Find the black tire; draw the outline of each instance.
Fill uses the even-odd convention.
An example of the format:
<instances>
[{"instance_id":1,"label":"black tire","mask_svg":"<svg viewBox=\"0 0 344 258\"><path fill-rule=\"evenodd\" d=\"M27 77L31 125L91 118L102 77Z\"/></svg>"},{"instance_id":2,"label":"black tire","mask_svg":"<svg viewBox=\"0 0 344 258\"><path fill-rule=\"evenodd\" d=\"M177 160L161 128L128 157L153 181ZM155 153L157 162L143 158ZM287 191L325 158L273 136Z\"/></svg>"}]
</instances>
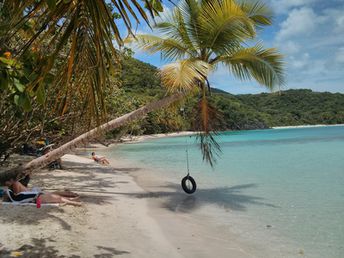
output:
<instances>
[{"instance_id":1,"label":"black tire","mask_svg":"<svg viewBox=\"0 0 344 258\"><path fill-rule=\"evenodd\" d=\"M183 189L187 194L191 194L195 192L197 187L195 180L194 181L193 177L189 176L186 176L182 179L181 184L181 185ZM187 184L187 180L188 181L192 184L192 188L189 188Z\"/></svg>"}]
</instances>

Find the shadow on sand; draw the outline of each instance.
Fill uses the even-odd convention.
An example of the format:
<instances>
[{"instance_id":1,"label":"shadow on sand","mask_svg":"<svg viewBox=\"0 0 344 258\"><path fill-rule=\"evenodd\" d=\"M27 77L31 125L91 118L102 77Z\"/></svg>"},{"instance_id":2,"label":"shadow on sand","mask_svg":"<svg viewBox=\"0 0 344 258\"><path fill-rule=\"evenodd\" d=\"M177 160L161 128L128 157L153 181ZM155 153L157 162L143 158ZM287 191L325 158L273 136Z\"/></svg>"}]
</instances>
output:
<instances>
[{"instance_id":1,"label":"shadow on sand","mask_svg":"<svg viewBox=\"0 0 344 258\"><path fill-rule=\"evenodd\" d=\"M55 241L49 238L47 239L42 239L32 238L31 241L32 244L27 244L23 245L17 249L11 250L5 248L0 251L0 257L5 258L15 257L30 258L80 258L83 256L75 255L70 255L66 256L64 255L60 255L56 247L52 246ZM126 251L116 249L111 247L97 246L99 253L92 256L95 258L110 258L116 256L131 253Z\"/></svg>"},{"instance_id":2,"label":"shadow on sand","mask_svg":"<svg viewBox=\"0 0 344 258\"><path fill-rule=\"evenodd\" d=\"M189 195L183 192L179 184L170 183L158 189L164 189L162 190L154 191L143 193L117 193L119 194L128 195L137 198L148 198L146 199L156 198L161 199L162 202L161 207L174 212L191 212L205 205L210 204L215 205L226 210L230 210L245 211L249 205L260 205L274 208L278 208L278 206L265 202L263 198L253 196L243 193L246 189L256 187L256 184L246 184L229 187L223 187L199 189L193 194Z\"/></svg>"},{"instance_id":3,"label":"shadow on sand","mask_svg":"<svg viewBox=\"0 0 344 258\"><path fill-rule=\"evenodd\" d=\"M127 170L121 168L115 170L111 167L101 167L95 164L92 164L80 166L80 163L68 162L64 162L64 165L68 171L74 172L72 174L60 173L60 171L45 171L41 173L37 173L31 180L29 187L36 186L40 186L45 191L52 192L66 189L77 192L81 195L80 202L88 204L86 203L101 205L110 203L116 199L114 190L118 186L116 185L128 183L127 181L121 181L115 182L113 178L115 174L134 171L138 169L134 168L130 168ZM65 218L67 216L59 216L65 213L64 209L60 207L50 206L42 206L40 210L33 206L26 206L0 205L0 222L9 224L14 223L22 225L39 225L42 220L51 220L57 222L65 230L71 231L71 226ZM26 215L30 213L30 217ZM56 188L57 185L61 188Z\"/></svg>"},{"instance_id":4,"label":"shadow on sand","mask_svg":"<svg viewBox=\"0 0 344 258\"><path fill-rule=\"evenodd\" d=\"M115 199L113 190L120 184L125 184L129 182L125 181L120 181L116 182L113 177L117 174L138 170L138 168L130 168L126 169L122 168L115 169L108 166L102 166L95 164L86 164L80 165L80 163L68 162L64 162L63 164L67 171L73 172L73 175L67 175L58 171L54 171L50 173L41 174L36 180L38 185L44 185L44 190L51 192L64 190L65 189L79 193L81 197L80 201L84 203L91 203L100 205L104 204L108 204ZM57 189L56 186L63 186L64 189Z\"/></svg>"},{"instance_id":5,"label":"shadow on sand","mask_svg":"<svg viewBox=\"0 0 344 258\"><path fill-rule=\"evenodd\" d=\"M125 181L116 181L114 184L113 180L102 180L102 186L99 188L99 179L95 176L99 173L105 174L108 173L129 173L138 172L141 168L133 167L126 168L99 167L89 164L91 165L82 168L92 171L92 173L87 173L88 178L75 178L74 181L87 180L87 185L85 185L81 188L72 188L86 196L90 197L89 203L95 194L100 194L106 192L106 195L126 195L135 198L145 198L149 199L154 198L159 198L162 202L162 207L174 212L190 212L201 207L202 205L212 204L227 210L245 211L249 205L260 205L278 209L278 206L269 203L264 200L264 198L253 196L245 193L245 191L259 186L255 184L245 184L233 186L198 189L192 196L184 193L180 185L176 183L169 183L158 187L158 190L152 190L141 193L124 193L116 191L116 185L118 184L129 183ZM79 170L81 164L70 162L66 164L69 170ZM94 199L94 204L99 201Z\"/></svg>"},{"instance_id":6,"label":"shadow on sand","mask_svg":"<svg viewBox=\"0 0 344 258\"><path fill-rule=\"evenodd\" d=\"M42 220L50 219L57 222L65 230L71 230L71 225L63 219L58 215L64 213L64 210L58 207L54 207L48 206L43 207L39 210L34 206L2 206L0 209L0 219L1 223L5 223L9 224L14 223L24 225L39 225ZM34 216L27 216L27 214L34 212Z\"/></svg>"},{"instance_id":7,"label":"shadow on sand","mask_svg":"<svg viewBox=\"0 0 344 258\"><path fill-rule=\"evenodd\" d=\"M76 256L76 255L69 256L59 255L59 251L54 247L49 245L49 242L54 242L53 240L49 239L40 239L35 238L31 239L32 244L26 244L15 250L4 249L0 251L0 256L5 258L12 257L38 258L46 258L50 257L61 258L80 258L80 256Z\"/></svg>"}]
</instances>

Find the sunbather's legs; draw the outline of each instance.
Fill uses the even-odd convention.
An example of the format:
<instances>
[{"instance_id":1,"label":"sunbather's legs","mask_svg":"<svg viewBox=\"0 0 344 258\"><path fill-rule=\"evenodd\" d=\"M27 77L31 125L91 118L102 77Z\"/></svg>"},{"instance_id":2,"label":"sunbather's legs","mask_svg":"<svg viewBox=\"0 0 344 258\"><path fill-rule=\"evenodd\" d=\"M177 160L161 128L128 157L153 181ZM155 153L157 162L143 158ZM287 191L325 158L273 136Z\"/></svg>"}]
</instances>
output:
<instances>
[{"instance_id":1,"label":"sunbather's legs","mask_svg":"<svg viewBox=\"0 0 344 258\"><path fill-rule=\"evenodd\" d=\"M110 164L108 160L107 159L103 157L102 159L101 157L101 163L105 165L109 165Z\"/></svg>"},{"instance_id":2,"label":"sunbather's legs","mask_svg":"<svg viewBox=\"0 0 344 258\"><path fill-rule=\"evenodd\" d=\"M62 197L61 198L61 199L63 202L64 203L75 206L80 206L83 204L80 202L72 201L72 200Z\"/></svg>"},{"instance_id":3,"label":"sunbather's legs","mask_svg":"<svg viewBox=\"0 0 344 258\"><path fill-rule=\"evenodd\" d=\"M55 194L50 193L46 193L40 196L41 200L41 203L65 203L71 205L77 206L81 206L81 204L80 202L76 202L60 196Z\"/></svg>"},{"instance_id":4,"label":"sunbather's legs","mask_svg":"<svg viewBox=\"0 0 344 258\"><path fill-rule=\"evenodd\" d=\"M74 193L70 191L56 191L51 193L54 194L64 197L72 198L76 198L80 196L76 193Z\"/></svg>"}]
</instances>

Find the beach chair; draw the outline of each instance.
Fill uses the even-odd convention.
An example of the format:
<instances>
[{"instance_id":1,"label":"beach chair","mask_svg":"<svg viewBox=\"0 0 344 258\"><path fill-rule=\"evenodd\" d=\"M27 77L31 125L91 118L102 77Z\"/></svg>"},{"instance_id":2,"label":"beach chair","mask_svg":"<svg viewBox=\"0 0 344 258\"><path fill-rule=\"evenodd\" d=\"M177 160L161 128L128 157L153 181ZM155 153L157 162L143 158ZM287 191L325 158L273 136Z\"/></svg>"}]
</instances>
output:
<instances>
[{"instance_id":1,"label":"beach chair","mask_svg":"<svg viewBox=\"0 0 344 258\"><path fill-rule=\"evenodd\" d=\"M12 203L35 203L36 198L39 196L40 192L36 191L30 192L22 192L18 194L14 194L14 193L12 190L8 189L6 189L6 193L9 199Z\"/></svg>"},{"instance_id":2,"label":"beach chair","mask_svg":"<svg viewBox=\"0 0 344 258\"><path fill-rule=\"evenodd\" d=\"M58 207L61 205L58 203L48 203L40 204L40 206L37 206L36 201L37 196L41 193L39 191L35 192L23 192L17 195L16 195L9 189L8 188L5 192L7 195L10 201L3 201L2 204L5 205L13 205L18 206L16 205L23 206L34 206L38 208L42 206L49 206L54 207ZM20 201L19 202L18 197L21 194L29 194L32 196L27 196L25 197L30 197Z\"/></svg>"}]
</instances>

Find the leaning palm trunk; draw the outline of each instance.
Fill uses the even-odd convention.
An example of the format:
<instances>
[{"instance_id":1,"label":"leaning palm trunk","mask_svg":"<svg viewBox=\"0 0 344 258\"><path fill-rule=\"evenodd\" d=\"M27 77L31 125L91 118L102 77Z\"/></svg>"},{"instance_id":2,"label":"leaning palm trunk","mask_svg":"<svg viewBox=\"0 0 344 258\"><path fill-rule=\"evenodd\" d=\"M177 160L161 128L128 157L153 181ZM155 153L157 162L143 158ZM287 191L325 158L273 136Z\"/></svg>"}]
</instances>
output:
<instances>
[{"instance_id":1,"label":"leaning palm trunk","mask_svg":"<svg viewBox=\"0 0 344 258\"><path fill-rule=\"evenodd\" d=\"M23 166L4 172L0 175L0 183L3 183L7 178L15 176L19 179L22 175L31 173L33 170L38 169L44 167L53 161L59 159L64 155L71 152L76 148L82 145L87 143L91 140L109 131L124 125L135 120L139 119L143 117L148 113L152 111L160 109L169 105L183 98L185 94L179 93L174 94L157 101L148 104L140 108L122 116L118 118L112 120L81 135L71 141L68 142L56 149L23 165Z\"/></svg>"}]
</instances>

